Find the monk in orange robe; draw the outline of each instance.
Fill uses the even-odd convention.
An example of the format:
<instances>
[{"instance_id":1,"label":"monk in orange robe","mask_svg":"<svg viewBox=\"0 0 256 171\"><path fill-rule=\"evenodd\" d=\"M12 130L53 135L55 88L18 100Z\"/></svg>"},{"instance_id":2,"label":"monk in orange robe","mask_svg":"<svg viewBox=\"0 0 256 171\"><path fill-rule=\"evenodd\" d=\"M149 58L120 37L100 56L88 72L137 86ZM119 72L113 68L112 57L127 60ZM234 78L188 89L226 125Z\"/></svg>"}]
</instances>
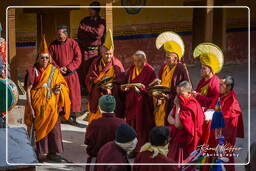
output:
<instances>
[{"instance_id":1,"label":"monk in orange robe","mask_svg":"<svg viewBox=\"0 0 256 171\"><path fill-rule=\"evenodd\" d=\"M89 69L89 71L86 77L85 81L86 87L87 87L89 92L88 101L88 108L89 112L88 121L90 124L92 120L102 117L102 115L98 107L98 101L99 99L102 95L111 94L115 97L116 101L116 106L115 113L118 117L123 114L124 109L122 99L120 87L119 85L124 73L124 68L121 62L115 57L114 58L113 51L114 51L113 44L112 34L110 30L107 33L106 39L104 45L102 46L100 50L101 56L93 61ZM98 83L106 77L112 77L113 85L112 89L106 88L102 88L96 84Z\"/></svg>"},{"instance_id":2,"label":"monk in orange robe","mask_svg":"<svg viewBox=\"0 0 256 171\"><path fill-rule=\"evenodd\" d=\"M57 153L63 152L63 148L62 141L60 124L59 117L63 118L66 121L69 117L71 108L71 104L69 96L69 89L67 84L64 78L58 68L51 64L51 58L48 52L47 46L44 40L44 50L39 54L37 58L37 63L33 67L29 68L25 80L25 86L27 90L27 104L25 108L25 122L29 131L32 127L34 127L36 142L36 150L39 155L40 159L43 155L47 154L47 158L54 161L58 162L62 162L63 160Z\"/></svg>"}]
</instances>

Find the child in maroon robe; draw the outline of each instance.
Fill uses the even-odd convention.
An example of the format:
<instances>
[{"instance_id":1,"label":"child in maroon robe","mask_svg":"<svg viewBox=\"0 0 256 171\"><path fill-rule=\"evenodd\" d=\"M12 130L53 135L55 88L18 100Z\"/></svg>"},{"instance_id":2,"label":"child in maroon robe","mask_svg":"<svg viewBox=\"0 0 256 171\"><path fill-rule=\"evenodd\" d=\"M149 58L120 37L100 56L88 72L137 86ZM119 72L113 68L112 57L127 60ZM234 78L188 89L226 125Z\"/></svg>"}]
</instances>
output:
<instances>
[{"instance_id":1,"label":"child in maroon robe","mask_svg":"<svg viewBox=\"0 0 256 171\"><path fill-rule=\"evenodd\" d=\"M192 92L192 85L187 81L182 81L177 88L177 96L174 101L175 106L173 108L168 117L168 121L170 124L171 131L171 135L172 139L170 141L170 145L168 157L173 158L176 162L180 163L187 158L190 153L196 150L198 143L203 131L202 128L204 120L204 114L201 106L198 102L192 95L191 90Z\"/></svg>"},{"instance_id":2,"label":"child in maroon robe","mask_svg":"<svg viewBox=\"0 0 256 171\"><path fill-rule=\"evenodd\" d=\"M225 145L229 146L234 147L236 142L236 137L243 138L244 138L244 130L242 114L240 106L236 96L236 94L233 89L234 85L234 80L231 76L227 76L220 80L221 107L222 111L224 117L225 127L222 131L222 133L225 138ZM225 165L225 168L229 171L234 171L235 169L234 165ZM230 157L228 163L233 163L234 161L234 156Z\"/></svg>"},{"instance_id":3,"label":"child in maroon robe","mask_svg":"<svg viewBox=\"0 0 256 171\"><path fill-rule=\"evenodd\" d=\"M156 126L158 127L154 127L150 132L150 135L149 142L142 146L141 151L136 157L134 163L163 163L165 164L170 163L170 164L177 163L174 160L167 157L168 151L169 141L170 135L168 128L164 126ZM177 166L173 165L134 165L133 170L136 171L178 171L178 170Z\"/></svg>"},{"instance_id":4,"label":"child in maroon robe","mask_svg":"<svg viewBox=\"0 0 256 171\"><path fill-rule=\"evenodd\" d=\"M128 158L127 157L127 153L133 151L137 144L137 142L136 133L134 129L127 124L121 124L117 129L115 141L113 141L109 142L102 147L98 153L97 159L97 163L109 163L109 165L96 165L97 171L131 171L131 167L129 164ZM117 163L126 164L128 165L120 165L110 164L112 163Z\"/></svg>"},{"instance_id":5,"label":"child in maroon robe","mask_svg":"<svg viewBox=\"0 0 256 171\"><path fill-rule=\"evenodd\" d=\"M102 117L98 119L92 121L92 122L88 127L86 131L85 137L85 141L84 142L87 146L86 150L89 157L87 160L87 163L93 163L93 159L95 163L95 159L98 153L98 152L103 145L110 141L113 141L115 138L115 133L119 125L126 122L123 120L115 117L115 113L114 112L116 104L115 98L113 96L109 95L103 95L99 100L99 107L102 112ZM89 165L86 167L88 171L89 169Z\"/></svg>"}]
</instances>

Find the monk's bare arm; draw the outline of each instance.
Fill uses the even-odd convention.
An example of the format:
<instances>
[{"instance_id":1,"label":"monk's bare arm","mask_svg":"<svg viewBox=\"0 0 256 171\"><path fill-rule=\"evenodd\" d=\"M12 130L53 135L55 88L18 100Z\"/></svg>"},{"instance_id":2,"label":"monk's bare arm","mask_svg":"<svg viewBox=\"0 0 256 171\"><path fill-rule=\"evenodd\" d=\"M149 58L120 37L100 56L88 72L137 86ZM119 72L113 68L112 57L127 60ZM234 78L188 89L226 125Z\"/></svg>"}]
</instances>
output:
<instances>
[{"instance_id":1,"label":"monk's bare arm","mask_svg":"<svg viewBox=\"0 0 256 171\"><path fill-rule=\"evenodd\" d=\"M27 89L27 93L26 97L27 95L27 100L30 111L33 117L35 117L34 109L33 109L31 101L32 101L31 97L31 93L32 85L29 85Z\"/></svg>"},{"instance_id":2,"label":"monk's bare arm","mask_svg":"<svg viewBox=\"0 0 256 171\"><path fill-rule=\"evenodd\" d=\"M178 105L177 110L177 112L175 116L175 120L174 124L176 128L181 129L183 128L182 124L180 120L180 108Z\"/></svg>"}]
</instances>

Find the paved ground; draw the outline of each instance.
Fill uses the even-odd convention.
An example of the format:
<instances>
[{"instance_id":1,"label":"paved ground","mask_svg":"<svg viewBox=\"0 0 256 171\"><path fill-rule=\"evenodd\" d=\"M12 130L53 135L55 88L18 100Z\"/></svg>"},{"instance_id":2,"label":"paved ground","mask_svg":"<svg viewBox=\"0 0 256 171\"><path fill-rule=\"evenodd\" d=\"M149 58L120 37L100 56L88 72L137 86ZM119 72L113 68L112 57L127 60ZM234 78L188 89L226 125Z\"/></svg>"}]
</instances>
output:
<instances>
[{"instance_id":1,"label":"paved ground","mask_svg":"<svg viewBox=\"0 0 256 171\"><path fill-rule=\"evenodd\" d=\"M248 152L248 75L247 64L243 64L239 65L230 65L224 67L220 76L227 75L233 75L236 81L235 89L237 93L243 111L243 115L246 135L244 139L238 139L236 145L242 148L239 156L236 160L237 162L242 163L244 162ZM62 129L64 148L65 152L61 155L71 162L76 163L83 163L86 161L87 155L85 151L85 145L83 144L84 136L86 129L86 123L82 120L85 115L78 119L81 127L76 127L64 124L62 124ZM251 131L252 129L251 138L251 142L256 141L256 135L254 131L255 127L256 120L256 116L254 114L256 111L256 101L254 97L256 96L256 80L252 79L251 82ZM25 100L25 96L21 96L19 104L9 115L9 122L21 126L24 108ZM77 171L84 170L84 166L38 166L37 170L41 171L64 170L75 170ZM189 67L189 71L194 86L196 85L199 79L199 67L197 66L195 67ZM255 79L256 74L255 69L253 69L250 77ZM244 170L244 165L235 169L240 171ZM83 99L84 107L87 99ZM256 66L251 66L252 69Z\"/></svg>"}]
</instances>

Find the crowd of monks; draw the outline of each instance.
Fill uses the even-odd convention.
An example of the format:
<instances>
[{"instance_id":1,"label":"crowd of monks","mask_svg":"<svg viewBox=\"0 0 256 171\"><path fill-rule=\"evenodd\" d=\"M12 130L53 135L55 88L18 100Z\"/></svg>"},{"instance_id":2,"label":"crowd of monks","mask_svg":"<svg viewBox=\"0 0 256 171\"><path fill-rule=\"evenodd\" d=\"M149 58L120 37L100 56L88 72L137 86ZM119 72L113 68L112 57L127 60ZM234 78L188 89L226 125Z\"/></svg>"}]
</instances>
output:
<instances>
[{"instance_id":1,"label":"crowd of monks","mask_svg":"<svg viewBox=\"0 0 256 171\"><path fill-rule=\"evenodd\" d=\"M92 168L98 171L109 170L131 170L128 159L134 159L134 163L182 163L200 146L216 147L221 136L225 138L225 143L234 146L237 137L244 138L242 114L234 89L234 80L230 75L221 79L215 74L221 71L224 61L224 57L220 48L211 43L201 43L194 50L193 56L200 59L201 67L200 73L201 79L196 87L192 87L187 67L183 61L184 45L182 38L174 32L165 32L159 35L156 40L156 48L165 51L165 58L157 76L155 69L150 65L145 52L138 50L132 55L133 63L126 71L122 63L114 54L114 44L111 30L105 30L105 21L99 15L99 8L91 8L90 12L91 16L83 19L79 25L78 34L78 42L68 37L68 26L58 26L56 33L56 40L47 46L45 39L42 40L41 48L34 66L28 69L25 80L25 87L27 91L27 101L25 119L28 129L34 129L36 137L36 148L40 162L45 157L50 160L58 162L67 162L57 154L63 152L60 124L60 119L67 120L72 124L76 124L76 118L81 111L81 86L86 88L88 92L88 125L85 136L86 151L88 155L87 163L124 163L128 165L98 165ZM214 108L219 101L220 103L225 125L217 134L215 129L211 129L212 117L205 113ZM183 166L167 165L138 165L133 167L133 170L178 170ZM206 163L214 162L214 156L206 157ZM227 163L234 163L234 157L230 156ZM209 166L202 166L200 170L209 170ZM229 170L234 170L234 166L224 166ZM91 6L98 6L99 2L93 2ZM89 170L93 167L88 165L85 169ZM193 170L196 168L192 166L186 170Z\"/></svg>"}]
</instances>

